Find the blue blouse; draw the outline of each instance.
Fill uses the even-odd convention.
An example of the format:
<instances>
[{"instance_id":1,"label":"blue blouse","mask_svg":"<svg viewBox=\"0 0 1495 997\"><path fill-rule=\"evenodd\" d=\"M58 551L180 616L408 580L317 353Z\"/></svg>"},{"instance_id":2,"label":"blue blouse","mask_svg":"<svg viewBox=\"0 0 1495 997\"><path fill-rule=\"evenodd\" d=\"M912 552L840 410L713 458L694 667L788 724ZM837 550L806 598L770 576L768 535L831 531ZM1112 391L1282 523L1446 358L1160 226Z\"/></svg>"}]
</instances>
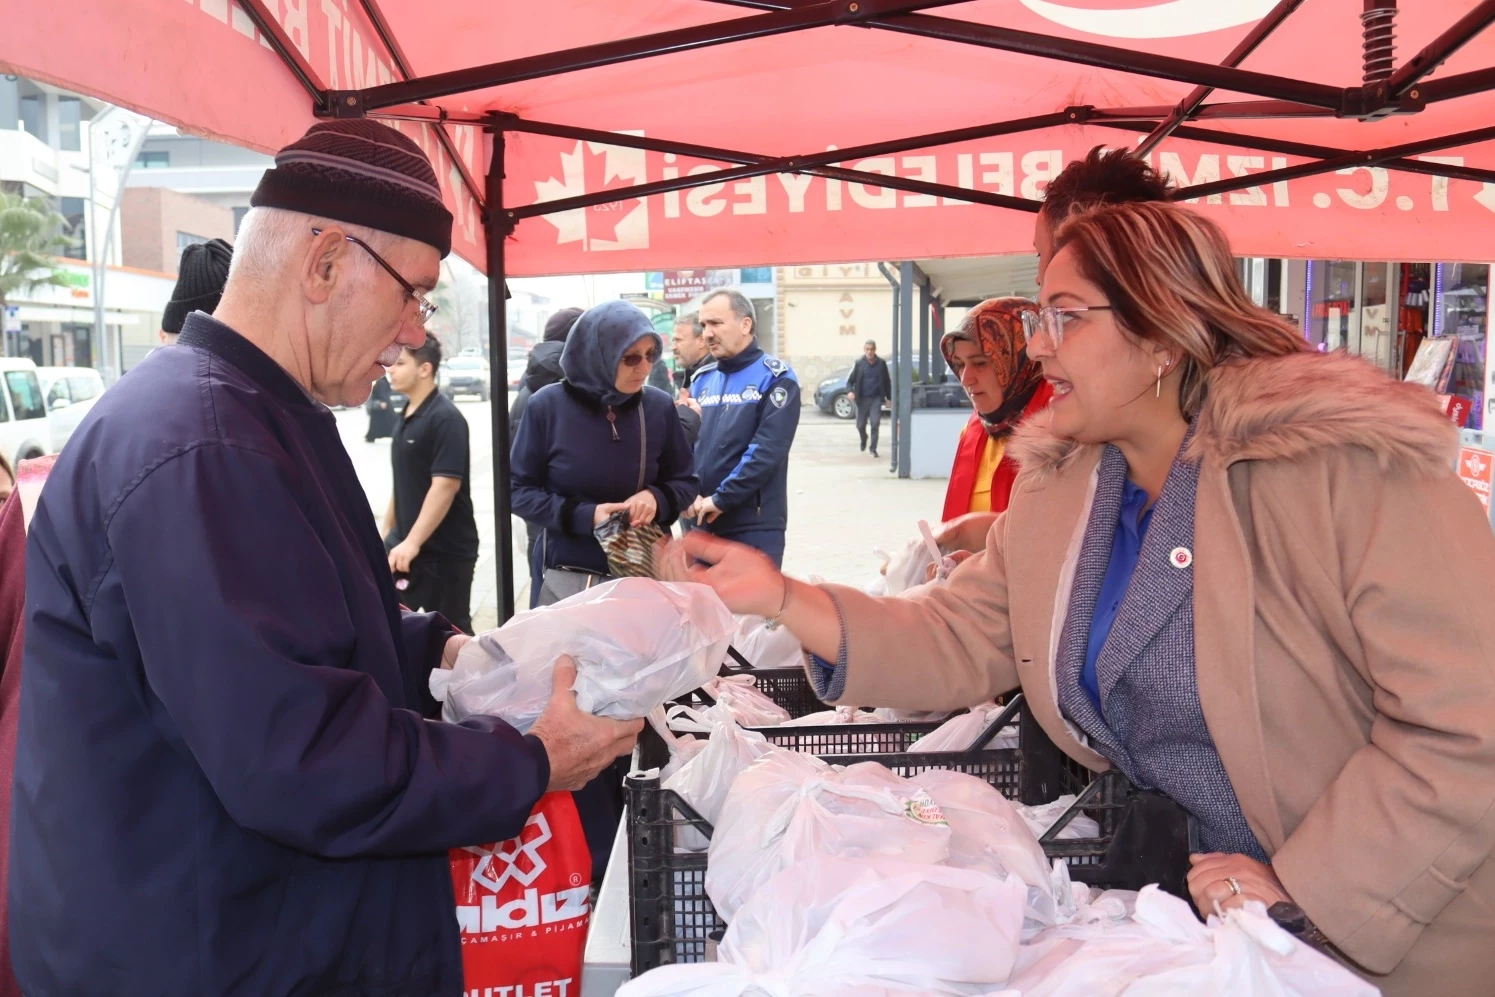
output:
<instances>
[{"instance_id":1,"label":"blue blouse","mask_svg":"<svg viewBox=\"0 0 1495 997\"><path fill-rule=\"evenodd\" d=\"M1121 507L1112 543L1110 557L1091 622L1085 659L1080 678L1082 687L1099 713L1104 716L1100 698L1096 664L1121 608L1137 565L1153 512L1149 505L1150 495L1128 479L1124 482Z\"/></svg>"}]
</instances>

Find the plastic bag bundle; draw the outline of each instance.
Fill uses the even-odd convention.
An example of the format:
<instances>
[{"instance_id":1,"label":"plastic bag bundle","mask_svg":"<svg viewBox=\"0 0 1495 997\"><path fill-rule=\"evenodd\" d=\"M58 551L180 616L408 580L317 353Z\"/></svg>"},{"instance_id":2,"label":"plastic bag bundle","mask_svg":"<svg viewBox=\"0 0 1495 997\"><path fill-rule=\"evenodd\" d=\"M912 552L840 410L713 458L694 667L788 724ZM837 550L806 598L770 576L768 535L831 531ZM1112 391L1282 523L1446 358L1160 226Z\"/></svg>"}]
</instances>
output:
<instances>
[{"instance_id":1,"label":"plastic bag bundle","mask_svg":"<svg viewBox=\"0 0 1495 997\"><path fill-rule=\"evenodd\" d=\"M718 962L660 967L622 986L618 997L732 997L769 994L779 997L867 997L884 994L975 995L1001 988L1015 963L1022 920L1023 888L1016 880L960 870L877 859L817 858L798 863L772 879L737 913L718 949Z\"/></svg>"},{"instance_id":2,"label":"plastic bag bundle","mask_svg":"<svg viewBox=\"0 0 1495 997\"><path fill-rule=\"evenodd\" d=\"M746 727L765 727L776 726L790 721L790 713L756 688L756 680L750 675L738 674L717 677L702 687L718 704L728 710L739 724Z\"/></svg>"},{"instance_id":3,"label":"plastic bag bundle","mask_svg":"<svg viewBox=\"0 0 1495 997\"><path fill-rule=\"evenodd\" d=\"M733 648L755 669L781 668L798 668L804 665L804 652L798 639L786 627L771 624L763 617L749 615L737 617L737 628L732 643ZM735 659L729 659L725 664L736 665Z\"/></svg>"},{"instance_id":4,"label":"plastic bag bundle","mask_svg":"<svg viewBox=\"0 0 1495 997\"><path fill-rule=\"evenodd\" d=\"M674 791L706 820L715 825L720 818L723 805L734 780L751 764L768 753L783 750L769 743L762 734L744 729L734 722L720 704L697 716L710 731L706 740L680 739L671 744L672 762L662 773L662 788ZM676 844L679 849L687 851L706 851L710 840L691 826L678 829ZM684 760L680 765L675 765L675 752L679 743Z\"/></svg>"},{"instance_id":5,"label":"plastic bag bundle","mask_svg":"<svg viewBox=\"0 0 1495 997\"><path fill-rule=\"evenodd\" d=\"M1001 714L1004 707L991 703L974 707L967 713L952 717L941 726L912 745L909 750L916 753L939 752L956 752L969 750L991 721ZM1018 747L1018 728L1013 724L999 732L984 746L983 750L1009 749Z\"/></svg>"},{"instance_id":6,"label":"plastic bag bundle","mask_svg":"<svg viewBox=\"0 0 1495 997\"><path fill-rule=\"evenodd\" d=\"M551 695L553 663L564 654L577 661L576 699L579 709L596 715L625 720L641 718L662 704L700 687L715 675L734 628L732 616L714 592L704 585L625 578L600 585L548 607L520 614L499 629L482 634L462 647L453 670L433 670L430 683L433 696L444 702L443 719L458 723L473 715L495 716L526 732L542 712Z\"/></svg>"},{"instance_id":7,"label":"plastic bag bundle","mask_svg":"<svg viewBox=\"0 0 1495 997\"><path fill-rule=\"evenodd\" d=\"M927 792L940 808L951 828L948 863L952 867L1014 876L1027 887L1026 914L1036 927L1057 924L1059 905L1051 866L1036 838L1008 800L990 784L974 776L949 770L934 769L915 774L909 781Z\"/></svg>"},{"instance_id":8,"label":"plastic bag bundle","mask_svg":"<svg viewBox=\"0 0 1495 997\"><path fill-rule=\"evenodd\" d=\"M907 747L906 735L899 733L888 733L880 736L874 733L859 737L854 744L851 740L828 740L803 749L819 755L886 753L902 753ZM782 722L781 727L828 727L848 725L877 725L889 722L875 713L847 706L842 706Z\"/></svg>"},{"instance_id":9,"label":"plastic bag bundle","mask_svg":"<svg viewBox=\"0 0 1495 997\"><path fill-rule=\"evenodd\" d=\"M720 916L730 922L742 905L778 872L803 859L820 856L858 857L875 856L896 857L918 864L938 865L948 857L951 831L942 813L926 791L875 763L863 763L837 770L820 760L794 751L771 752L744 770L732 784L710 845L705 887Z\"/></svg>"},{"instance_id":10,"label":"plastic bag bundle","mask_svg":"<svg viewBox=\"0 0 1495 997\"><path fill-rule=\"evenodd\" d=\"M1076 801L1078 796L1071 794L1060 797L1050 803L1033 806L1018 805L1015 809L1037 837L1042 837ZM1100 826L1094 819L1079 813L1057 835L1058 840L1095 838L1100 836Z\"/></svg>"},{"instance_id":11,"label":"plastic bag bundle","mask_svg":"<svg viewBox=\"0 0 1495 997\"><path fill-rule=\"evenodd\" d=\"M1380 991L1323 954L1299 942L1272 922L1261 904L1252 902L1200 923L1186 902L1148 885L1136 897L1131 919L1079 922L1048 929L1020 949L1017 967L1008 985L1010 992L1023 997L1065 997L1076 994L1125 994L1129 997L1375 997Z\"/></svg>"}]
</instances>

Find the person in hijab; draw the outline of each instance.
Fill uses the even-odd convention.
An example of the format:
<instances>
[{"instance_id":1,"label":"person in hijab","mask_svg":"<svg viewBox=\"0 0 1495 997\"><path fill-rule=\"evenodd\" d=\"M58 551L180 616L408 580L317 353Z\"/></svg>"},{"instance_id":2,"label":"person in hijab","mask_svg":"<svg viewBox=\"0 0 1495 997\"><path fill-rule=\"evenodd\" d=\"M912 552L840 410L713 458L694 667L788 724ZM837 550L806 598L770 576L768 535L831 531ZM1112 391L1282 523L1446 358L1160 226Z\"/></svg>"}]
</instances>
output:
<instances>
[{"instance_id":1,"label":"person in hijab","mask_svg":"<svg viewBox=\"0 0 1495 997\"><path fill-rule=\"evenodd\" d=\"M564 380L538 389L530 399L512 450L513 513L542 528L531 562L531 609L549 601L541 592L556 593L557 585L547 586L547 571L600 582L609 574L607 555L592 531L616 512L625 511L631 525L655 524L666 531L699 494L693 458L670 395L646 384L651 368L660 360L662 341L643 312L627 302L615 299L586 311L570 330L561 359ZM601 882L623 808L622 783L628 760L623 759L573 794L593 861L593 883Z\"/></svg>"},{"instance_id":2,"label":"person in hijab","mask_svg":"<svg viewBox=\"0 0 1495 997\"><path fill-rule=\"evenodd\" d=\"M1019 469L1007 450L1008 439L1025 418L1048 405L1053 391L1043 378L1040 365L1028 359L1023 315L1036 313L1036 304L1019 296L986 300L970 311L957 329L948 333L941 342L942 353L970 398L974 412L961 436L950 478L937 541L947 550L972 551L981 549L994 517L1005 510Z\"/></svg>"},{"instance_id":3,"label":"person in hijab","mask_svg":"<svg viewBox=\"0 0 1495 997\"><path fill-rule=\"evenodd\" d=\"M547 570L581 572L604 577L608 572L607 557L592 531L614 512L627 509L631 525L654 524L666 530L696 498L699 484L692 456L670 395L646 385L651 370L660 359L663 342L642 310L618 299L584 312L567 337L561 361L565 379L533 393L512 449L513 513L542 528L531 563L531 607L539 605Z\"/></svg>"}]
</instances>

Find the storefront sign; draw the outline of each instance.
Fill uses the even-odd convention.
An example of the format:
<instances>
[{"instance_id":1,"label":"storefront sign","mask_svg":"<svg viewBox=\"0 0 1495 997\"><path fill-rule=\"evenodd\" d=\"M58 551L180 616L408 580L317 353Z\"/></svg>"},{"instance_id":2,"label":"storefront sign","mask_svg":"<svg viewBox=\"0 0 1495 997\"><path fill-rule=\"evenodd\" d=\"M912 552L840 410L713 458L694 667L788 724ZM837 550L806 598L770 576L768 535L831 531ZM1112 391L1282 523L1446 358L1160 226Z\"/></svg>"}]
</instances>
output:
<instances>
[{"instance_id":1,"label":"storefront sign","mask_svg":"<svg viewBox=\"0 0 1495 997\"><path fill-rule=\"evenodd\" d=\"M1490 509L1492 486L1492 469L1495 469L1495 455L1486 450L1464 446L1460 451L1458 469L1459 476L1476 494L1488 515Z\"/></svg>"},{"instance_id":2,"label":"storefront sign","mask_svg":"<svg viewBox=\"0 0 1495 997\"><path fill-rule=\"evenodd\" d=\"M716 270L680 270L663 272L663 300L670 304L683 304L702 296L709 290L734 286L740 282L740 271L735 269Z\"/></svg>"}]
</instances>

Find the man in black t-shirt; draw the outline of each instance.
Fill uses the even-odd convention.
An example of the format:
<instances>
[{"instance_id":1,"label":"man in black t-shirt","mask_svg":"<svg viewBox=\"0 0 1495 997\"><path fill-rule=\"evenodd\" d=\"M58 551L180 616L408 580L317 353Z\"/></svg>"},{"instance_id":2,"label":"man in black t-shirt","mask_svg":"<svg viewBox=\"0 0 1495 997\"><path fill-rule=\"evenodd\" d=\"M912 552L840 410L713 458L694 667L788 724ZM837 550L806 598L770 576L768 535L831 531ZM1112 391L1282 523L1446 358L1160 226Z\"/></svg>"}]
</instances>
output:
<instances>
[{"instance_id":1,"label":"man in black t-shirt","mask_svg":"<svg viewBox=\"0 0 1495 997\"><path fill-rule=\"evenodd\" d=\"M398 594L408 609L439 612L462 631L471 632L471 590L479 544L469 483L469 425L454 403L437 390L437 373L441 360L440 342L428 334L425 344L416 350L405 349L389 372L391 386L410 398L395 431L392 447L393 493L384 524L390 567L400 581L409 582Z\"/></svg>"}]
</instances>

